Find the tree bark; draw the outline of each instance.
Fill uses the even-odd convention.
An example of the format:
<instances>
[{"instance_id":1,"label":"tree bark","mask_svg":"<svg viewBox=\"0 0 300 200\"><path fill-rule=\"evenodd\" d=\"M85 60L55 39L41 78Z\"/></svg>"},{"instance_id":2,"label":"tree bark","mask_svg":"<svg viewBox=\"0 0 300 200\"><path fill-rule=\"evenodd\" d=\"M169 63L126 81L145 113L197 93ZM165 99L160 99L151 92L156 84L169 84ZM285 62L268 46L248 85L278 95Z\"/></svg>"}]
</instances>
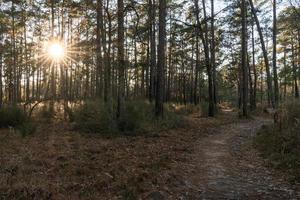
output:
<instances>
[{"instance_id":1,"label":"tree bark","mask_svg":"<svg viewBox=\"0 0 300 200\"><path fill-rule=\"evenodd\" d=\"M203 44L205 57L205 62L208 78L208 101L209 105L208 112L208 116L213 117L214 115L214 109L213 90L212 70L212 68L211 70L210 61L209 50L207 32L207 22L206 13L204 14L205 24L204 30L202 29L200 21L199 13L199 9L198 0L194 0L197 24L199 24L198 29L199 27L200 37L201 39ZM203 0L202 2L203 4L204 9L205 7L205 1Z\"/></svg>"},{"instance_id":2,"label":"tree bark","mask_svg":"<svg viewBox=\"0 0 300 200\"><path fill-rule=\"evenodd\" d=\"M160 0L159 3L159 35L158 52L157 73L156 95L155 108L155 113L157 117L162 117L163 115L163 106L164 82L164 77L165 61L166 41L166 4L167 4L166 0Z\"/></svg>"},{"instance_id":3,"label":"tree bark","mask_svg":"<svg viewBox=\"0 0 300 200\"><path fill-rule=\"evenodd\" d=\"M150 102L152 101L154 96L155 96L156 90L155 92L156 69L156 43L155 24L155 17L156 11L155 4L155 0L149 0L149 26L150 44L150 79L149 94L149 98Z\"/></svg>"},{"instance_id":4,"label":"tree bark","mask_svg":"<svg viewBox=\"0 0 300 200\"><path fill-rule=\"evenodd\" d=\"M117 36L117 42L118 52L117 56L118 62L118 92L117 111L117 117L120 118L122 117L124 111L125 91L125 69L124 50L124 4L123 0L118 0L117 3L118 10L117 11L118 26L117 31L118 35Z\"/></svg>"},{"instance_id":5,"label":"tree bark","mask_svg":"<svg viewBox=\"0 0 300 200\"><path fill-rule=\"evenodd\" d=\"M257 83L257 73L255 59L255 45L254 28L254 23L252 19L252 25L251 23L252 27L251 26L252 30L252 37L251 35L252 39L252 65L254 77L253 94L252 101L250 102L251 106L251 107L253 110L256 109L256 105Z\"/></svg>"},{"instance_id":6,"label":"tree bark","mask_svg":"<svg viewBox=\"0 0 300 200\"><path fill-rule=\"evenodd\" d=\"M296 57L295 54L294 42L292 38L292 68L293 72L294 86L294 96L295 98L299 98L298 80L297 79L297 70L295 62Z\"/></svg>"},{"instance_id":7,"label":"tree bark","mask_svg":"<svg viewBox=\"0 0 300 200\"><path fill-rule=\"evenodd\" d=\"M260 41L263 54L265 67L266 69L268 93L269 100L271 103L273 108L274 106L275 108L275 104L273 96L272 81L269 64L268 54L266 48L263 35L262 30L260 26L260 23L257 16L255 8L253 2L253 0L249 0L250 5L251 9L251 11L253 15L257 28L257 30L259 34Z\"/></svg>"},{"instance_id":8,"label":"tree bark","mask_svg":"<svg viewBox=\"0 0 300 200\"><path fill-rule=\"evenodd\" d=\"M274 83L274 93L275 107L278 107L279 99L279 88L278 83L277 66L277 31L277 23L276 4L276 0L273 0L273 65Z\"/></svg>"},{"instance_id":9,"label":"tree bark","mask_svg":"<svg viewBox=\"0 0 300 200\"><path fill-rule=\"evenodd\" d=\"M247 29L246 14L247 10L245 0L242 0L241 5L242 24L242 40L241 38L242 46L242 51L241 53L242 57L241 61L242 59L242 114L244 117L248 117L247 102L248 104L248 79L247 60Z\"/></svg>"},{"instance_id":10,"label":"tree bark","mask_svg":"<svg viewBox=\"0 0 300 200\"><path fill-rule=\"evenodd\" d=\"M217 102L217 88L216 71L215 52L215 30L214 23L215 19L214 12L214 0L211 0L211 65L213 76L213 97L215 106L214 107L216 110Z\"/></svg>"},{"instance_id":11,"label":"tree bark","mask_svg":"<svg viewBox=\"0 0 300 200\"><path fill-rule=\"evenodd\" d=\"M97 14L96 33L96 51L97 49L96 56L96 95L97 97L101 97L102 95L102 84L103 68L102 55L101 40L103 23L103 17L102 0L97 0L97 8L96 6Z\"/></svg>"}]
</instances>

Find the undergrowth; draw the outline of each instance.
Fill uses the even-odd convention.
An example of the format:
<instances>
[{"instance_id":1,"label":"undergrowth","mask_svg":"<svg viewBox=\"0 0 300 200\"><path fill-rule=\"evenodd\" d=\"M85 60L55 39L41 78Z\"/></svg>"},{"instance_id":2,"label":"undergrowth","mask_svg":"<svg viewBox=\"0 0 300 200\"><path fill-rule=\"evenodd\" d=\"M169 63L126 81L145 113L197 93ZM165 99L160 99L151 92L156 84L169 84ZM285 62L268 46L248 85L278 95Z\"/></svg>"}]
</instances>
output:
<instances>
[{"instance_id":1,"label":"undergrowth","mask_svg":"<svg viewBox=\"0 0 300 200\"><path fill-rule=\"evenodd\" d=\"M35 132L36 127L34 123L33 123L22 109L17 106L7 105L8 106L3 106L0 110L0 127L3 128L16 128L20 133L20 134L24 137Z\"/></svg>"},{"instance_id":2,"label":"undergrowth","mask_svg":"<svg viewBox=\"0 0 300 200\"><path fill-rule=\"evenodd\" d=\"M278 169L288 172L289 176L289 180L292 182L300 182L300 120L300 103L293 102L285 105L282 109L284 109L287 116L281 116L284 120L282 125L283 129L281 129L276 125L263 126L254 141L255 147L262 153L263 157L267 158L272 166Z\"/></svg>"},{"instance_id":3,"label":"undergrowth","mask_svg":"<svg viewBox=\"0 0 300 200\"><path fill-rule=\"evenodd\" d=\"M85 103L81 106L77 108L72 111L70 116L70 120L74 122L74 128L79 131L97 133L121 133L130 135L134 135L139 133L171 128L179 127L184 125L184 120L182 116L174 112L167 106L165 106L164 113L164 118L157 120L154 115L154 105L146 101L140 100L136 100L134 101L127 101L124 106L125 108L123 113L121 117L117 118L116 113L116 106L113 102L111 103L105 103L101 101L89 101Z\"/></svg>"}]
</instances>

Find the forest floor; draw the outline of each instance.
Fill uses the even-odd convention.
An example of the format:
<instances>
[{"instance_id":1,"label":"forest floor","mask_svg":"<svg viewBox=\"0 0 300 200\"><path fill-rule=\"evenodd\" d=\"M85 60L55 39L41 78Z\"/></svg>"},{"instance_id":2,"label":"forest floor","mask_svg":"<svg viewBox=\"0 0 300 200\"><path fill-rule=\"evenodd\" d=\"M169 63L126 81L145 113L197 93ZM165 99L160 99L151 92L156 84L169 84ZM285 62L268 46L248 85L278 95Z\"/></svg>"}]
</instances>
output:
<instances>
[{"instance_id":1,"label":"forest floor","mask_svg":"<svg viewBox=\"0 0 300 200\"><path fill-rule=\"evenodd\" d=\"M264 124L272 123L268 118L257 117L249 120L239 120L233 111L220 114L215 118L200 118L196 116L187 117L187 126L183 128L144 134L139 136L103 136L95 134L84 134L71 130L67 123L41 123L35 133L24 138L13 130L0 130L0 199L114 199L151 199L155 200L172 199L300 199L300 191L299 186L291 185L286 181L283 175L268 168L266 163L253 148L251 141L257 130Z\"/></svg>"}]
</instances>

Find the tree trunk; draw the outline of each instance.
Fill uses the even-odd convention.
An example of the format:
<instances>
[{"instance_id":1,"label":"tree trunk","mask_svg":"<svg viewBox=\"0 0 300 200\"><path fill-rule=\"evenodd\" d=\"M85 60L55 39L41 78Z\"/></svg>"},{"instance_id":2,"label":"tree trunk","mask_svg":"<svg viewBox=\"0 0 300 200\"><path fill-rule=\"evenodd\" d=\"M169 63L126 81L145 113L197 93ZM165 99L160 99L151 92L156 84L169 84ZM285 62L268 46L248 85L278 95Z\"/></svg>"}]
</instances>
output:
<instances>
[{"instance_id":1,"label":"tree trunk","mask_svg":"<svg viewBox=\"0 0 300 200\"><path fill-rule=\"evenodd\" d=\"M125 85L125 70L124 51L124 4L123 0L118 0L117 5L118 8L117 13L118 24L117 33L117 43L118 53L117 57L118 61L118 92L117 111L117 117L120 118L122 117L124 111Z\"/></svg>"},{"instance_id":2,"label":"tree trunk","mask_svg":"<svg viewBox=\"0 0 300 200\"><path fill-rule=\"evenodd\" d=\"M166 40L166 0L160 0L159 3L159 37L158 52L157 73L156 96L155 107L155 113L157 117L162 117L163 115L163 99L164 89L163 91L164 85L163 87L164 79L165 60Z\"/></svg>"},{"instance_id":3,"label":"tree trunk","mask_svg":"<svg viewBox=\"0 0 300 200\"><path fill-rule=\"evenodd\" d=\"M215 53L215 38L214 23L215 19L214 14L214 0L211 0L211 65L213 76L213 97L215 106L214 107L216 110L217 100L217 94L216 71Z\"/></svg>"},{"instance_id":4,"label":"tree trunk","mask_svg":"<svg viewBox=\"0 0 300 200\"><path fill-rule=\"evenodd\" d=\"M96 6L97 14L96 33L96 51L97 49L96 56L96 95L97 97L101 97L102 95L102 87L102 80L103 72L102 57L101 38L102 32L103 20L102 1L103 0L97 0L97 8Z\"/></svg>"},{"instance_id":5,"label":"tree trunk","mask_svg":"<svg viewBox=\"0 0 300 200\"><path fill-rule=\"evenodd\" d=\"M195 6L196 16L197 24L199 24L200 37L202 41L204 49L205 59L205 63L207 72L208 80L208 89L209 101L208 99L209 105L208 112L208 116L213 117L214 115L214 108L213 91L213 87L212 70L210 64L209 48L208 44L208 40L207 31L208 33L207 27L206 12L204 12L204 16L205 24L204 30L202 30L201 23L200 24L199 9L198 0L194 0ZM205 0L202 1L203 5L203 8L205 8Z\"/></svg>"},{"instance_id":6,"label":"tree trunk","mask_svg":"<svg viewBox=\"0 0 300 200\"><path fill-rule=\"evenodd\" d=\"M247 60L247 29L246 14L247 10L245 0L242 0L241 5L242 24L242 40L241 38L242 46L242 51L241 53L242 57L241 61L242 59L242 114L244 117L248 117L247 103L248 101L248 79Z\"/></svg>"},{"instance_id":7,"label":"tree trunk","mask_svg":"<svg viewBox=\"0 0 300 200\"><path fill-rule=\"evenodd\" d=\"M260 41L263 54L266 71L267 78L268 94L269 100L271 103L273 108L274 106L275 108L275 104L273 96L272 81L269 64L268 54L266 48L263 36L261 26L260 28L260 23L257 16L256 11L254 7L253 0L249 0L249 2L251 7L251 11L253 15L257 28L257 30L259 34Z\"/></svg>"},{"instance_id":8,"label":"tree trunk","mask_svg":"<svg viewBox=\"0 0 300 200\"><path fill-rule=\"evenodd\" d=\"M253 94L252 101L250 102L251 106L251 107L253 110L256 109L256 105L257 83L257 73L255 59L255 45L254 28L254 23L252 19L252 37L251 35L252 39L252 65L254 77Z\"/></svg>"},{"instance_id":9,"label":"tree trunk","mask_svg":"<svg viewBox=\"0 0 300 200\"><path fill-rule=\"evenodd\" d=\"M274 93L275 107L278 107L279 99L279 90L278 83L277 66L277 31L277 25L276 8L276 0L273 0L273 65L274 83Z\"/></svg>"},{"instance_id":10,"label":"tree trunk","mask_svg":"<svg viewBox=\"0 0 300 200\"><path fill-rule=\"evenodd\" d=\"M193 100L195 105L199 104L198 103L198 80L200 68L200 59L199 42L199 37L200 33L199 29L200 23L199 25L197 20L197 24L195 28L196 45L195 50L196 56L195 73L194 83L194 87Z\"/></svg>"},{"instance_id":11,"label":"tree trunk","mask_svg":"<svg viewBox=\"0 0 300 200\"><path fill-rule=\"evenodd\" d=\"M296 56L295 57L294 42L292 38L292 68L293 72L294 86L294 94L295 98L299 98L298 80L297 79L297 70L295 62Z\"/></svg>"},{"instance_id":12,"label":"tree trunk","mask_svg":"<svg viewBox=\"0 0 300 200\"><path fill-rule=\"evenodd\" d=\"M155 4L155 0L149 0L149 26L150 44L150 81L149 94L149 98L150 102L151 102L154 96L156 91L155 92L156 69L156 43L155 24L155 17L156 11Z\"/></svg>"}]
</instances>

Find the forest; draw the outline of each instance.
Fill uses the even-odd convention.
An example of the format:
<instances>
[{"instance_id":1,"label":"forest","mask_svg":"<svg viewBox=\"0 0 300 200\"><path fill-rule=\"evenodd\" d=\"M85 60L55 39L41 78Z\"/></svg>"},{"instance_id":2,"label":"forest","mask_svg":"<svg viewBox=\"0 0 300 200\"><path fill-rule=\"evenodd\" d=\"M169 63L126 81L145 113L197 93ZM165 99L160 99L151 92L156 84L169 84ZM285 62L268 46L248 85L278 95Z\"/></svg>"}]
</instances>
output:
<instances>
[{"instance_id":1,"label":"forest","mask_svg":"<svg viewBox=\"0 0 300 200\"><path fill-rule=\"evenodd\" d=\"M299 95L300 73L300 0L294 0L120 0L0 0L0 200L11 199L143 199L151 200L184 199L300 199L300 102Z\"/></svg>"}]
</instances>

